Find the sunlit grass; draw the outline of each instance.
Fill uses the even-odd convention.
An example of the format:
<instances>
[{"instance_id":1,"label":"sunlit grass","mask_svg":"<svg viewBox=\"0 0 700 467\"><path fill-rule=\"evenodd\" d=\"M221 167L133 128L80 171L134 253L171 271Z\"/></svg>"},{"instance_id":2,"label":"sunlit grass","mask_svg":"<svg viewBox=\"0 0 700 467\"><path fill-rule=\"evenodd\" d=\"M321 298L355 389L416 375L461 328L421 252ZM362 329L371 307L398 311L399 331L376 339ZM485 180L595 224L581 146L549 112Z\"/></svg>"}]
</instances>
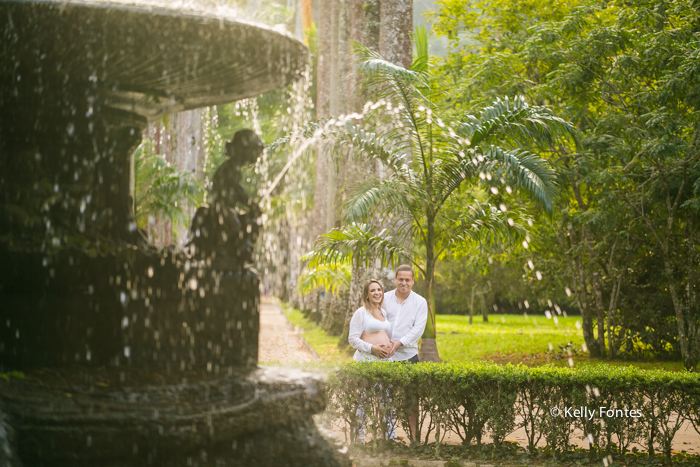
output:
<instances>
[{"instance_id":1,"label":"sunlit grass","mask_svg":"<svg viewBox=\"0 0 700 467\"><path fill-rule=\"evenodd\" d=\"M521 355L543 354L549 350L550 343L554 351L570 342L578 353L582 353L583 336L576 323L580 321L580 317L559 317L548 319L544 316L534 316L493 314L488 316L489 322L483 322L480 315L474 317L473 324L469 325L467 316L459 315L438 315L436 320L437 324L437 343L440 356L444 361L474 361L492 358L497 361L503 358L509 359Z\"/></svg>"},{"instance_id":2,"label":"sunlit grass","mask_svg":"<svg viewBox=\"0 0 700 467\"><path fill-rule=\"evenodd\" d=\"M468 324L468 316L458 315L437 315L437 342L439 355L444 362L462 362L490 360L500 364L513 363L523 363L529 366L552 364L556 366L570 366L569 355L565 346L571 342L571 362L577 367L604 364L616 366L633 366L644 369L661 369L673 371L683 371L682 362L665 361L591 360L582 348L584 342L580 326L580 316L569 317L557 316L556 321L543 315L518 315L490 314L487 322L483 322L481 315L475 316L472 324ZM329 336L314 322L306 318L300 311L284 305L284 310L291 323L302 332L302 336L324 362L350 361L353 353L337 349L338 336Z\"/></svg>"}]
</instances>

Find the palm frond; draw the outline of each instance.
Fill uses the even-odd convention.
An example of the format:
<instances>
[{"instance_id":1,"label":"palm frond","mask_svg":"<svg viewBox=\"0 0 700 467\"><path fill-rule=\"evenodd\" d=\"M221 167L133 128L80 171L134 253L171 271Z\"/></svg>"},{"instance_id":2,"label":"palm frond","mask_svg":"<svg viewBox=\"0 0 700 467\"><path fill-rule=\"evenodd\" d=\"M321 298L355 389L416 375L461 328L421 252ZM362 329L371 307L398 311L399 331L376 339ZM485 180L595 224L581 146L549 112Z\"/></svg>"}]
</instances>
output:
<instances>
[{"instance_id":1,"label":"palm frond","mask_svg":"<svg viewBox=\"0 0 700 467\"><path fill-rule=\"evenodd\" d=\"M407 215L414 217L413 203L416 196L428 196L416 182L410 171L405 170L400 174L393 173L381 180L376 177L371 177L357 186L352 194L342 205L345 222L366 222L381 209L383 211L391 212L393 216L403 217Z\"/></svg>"},{"instance_id":2,"label":"palm frond","mask_svg":"<svg viewBox=\"0 0 700 467\"><path fill-rule=\"evenodd\" d=\"M391 86L395 85L399 85L403 86L407 84L425 86L429 84L428 80L427 67L423 69L413 68L407 69L400 65L395 64L385 59L377 52L357 42L353 42L354 51L358 58L359 71L372 81L379 80Z\"/></svg>"},{"instance_id":3,"label":"palm frond","mask_svg":"<svg viewBox=\"0 0 700 467\"><path fill-rule=\"evenodd\" d=\"M449 159L443 159L442 162L434 172L435 185L439 191L438 197L441 202L446 201L451 194L466 180L474 178L479 172L480 162L475 158L469 158L464 151L458 151L458 153ZM461 154L465 154L463 158Z\"/></svg>"},{"instance_id":4,"label":"palm frond","mask_svg":"<svg viewBox=\"0 0 700 467\"><path fill-rule=\"evenodd\" d=\"M355 44L354 49L357 59L359 72L364 75L363 89L368 93L369 98L375 101L374 105L369 108L368 119L375 120L380 127L391 128L392 130L403 129L409 131L415 135L420 129L420 125L416 121L416 112L421 105L425 107L432 107L431 101L424 93L430 90L430 76L428 64L428 56L418 56L416 64L408 69L386 60L376 52L360 44Z\"/></svg>"},{"instance_id":5,"label":"palm frond","mask_svg":"<svg viewBox=\"0 0 700 467\"><path fill-rule=\"evenodd\" d=\"M543 205L547 212L551 212L553 208L553 202L558 193L556 178L556 173L550 166L547 161L528 151L519 149L505 150L496 146L488 146L481 151L485 160L483 167L485 171L494 173L501 168L507 183L514 185L516 189L522 189L537 202Z\"/></svg>"},{"instance_id":6,"label":"palm frond","mask_svg":"<svg viewBox=\"0 0 700 467\"><path fill-rule=\"evenodd\" d=\"M351 278L351 265L347 263L339 263L341 264L323 265L318 265L313 268L307 268L301 275L298 280L297 289L300 294L306 295L318 288L323 288L335 295L349 289Z\"/></svg>"},{"instance_id":7,"label":"palm frond","mask_svg":"<svg viewBox=\"0 0 700 467\"><path fill-rule=\"evenodd\" d=\"M508 214L487 203L481 203L476 200L462 211L462 215L447 229L440 234L442 249L457 245L472 244L492 244L498 242L511 242L525 238L528 232L521 223L513 221L524 216L513 213Z\"/></svg>"},{"instance_id":8,"label":"palm frond","mask_svg":"<svg viewBox=\"0 0 700 467\"><path fill-rule=\"evenodd\" d=\"M367 266L376 259L380 259L383 264L396 264L405 259L410 259L412 256L410 252L391 237L386 230L376 235L369 224L353 224L338 229L334 229L320 237L316 242L314 250L304 258L310 261L309 267L315 267L322 264L327 265L354 262Z\"/></svg>"},{"instance_id":9,"label":"palm frond","mask_svg":"<svg viewBox=\"0 0 700 467\"><path fill-rule=\"evenodd\" d=\"M393 140L387 136L379 133L366 131L360 126L349 123L342 127L336 127L323 134L333 143L336 148L345 146L350 147L359 155L366 159L374 158L378 159L384 164L398 170L405 166L410 155L410 145L402 140Z\"/></svg>"},{"instance_id":10,"label":"palm frond","mask_svg":"<svg viewBox=\"0 0 700 467\"><path fill-rule=\"evenodd\" d=\"M429 68L429 46L427 29L423 25L419 25L416 29L413 35L414 43L416 49L416 53L414 57L413 62L409 70L421 73L427 72Z\"/></svg>"},{"instance_id":11,"label":"palm frond","mask_svg":"<svg viewBox=\"0 0 700 467\"><path fill-rule=\"evenodd\" d=\"M539 106L530 106L522 96L517 96L513 99L505 98L499 98L490 105L482 109L478 117L470 114L463 115L459 122L455 123L454 128L459 135L470 140L472 146L481 144L496 134L501 134L505 137L512 140L518 146L524 146L532 144L553 143L557 138L570 137L576 141L578 136L573 125L565 120L553 115L549 109Z\"/></svg>"}]
</instances>

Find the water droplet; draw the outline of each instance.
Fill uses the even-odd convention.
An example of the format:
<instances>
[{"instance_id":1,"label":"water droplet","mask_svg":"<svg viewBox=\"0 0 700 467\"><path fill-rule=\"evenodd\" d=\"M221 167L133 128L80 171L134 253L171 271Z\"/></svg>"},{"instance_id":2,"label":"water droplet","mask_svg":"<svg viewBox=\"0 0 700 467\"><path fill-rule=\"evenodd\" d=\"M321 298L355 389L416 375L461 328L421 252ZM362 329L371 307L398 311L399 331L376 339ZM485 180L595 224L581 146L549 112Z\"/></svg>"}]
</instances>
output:
<instances>
[{"instance_id":1,"label":"water droplet","mask_svg":"<svg viewBox=\"0 0 700 467\"><path fill-rule=\"evenodd\" d=\"M552 317L552 315L550 311L546 309L544 313L547 319L551 319Z\"/></svg>"},{"instance_id":2,"label":"water droplet","mask_svg":"<svg viewBox=\"0 0 700 467\"><path fill-rule=\"evenodd\" d=\"M128 358L130 357L130 348L129 346L125 346L124 349L124 356Z\"/></svg>"},{"instance_id":3,"label":"water droplet","mask_svg":"<svg viewBox=\"0 0 700 467\"><path fill-rule=\"evenodd\" d=\"M149 267L147 271L148 277L151 278L152 278L154 274L154 270L153 267Z\"/></svg>"}]
</instances>

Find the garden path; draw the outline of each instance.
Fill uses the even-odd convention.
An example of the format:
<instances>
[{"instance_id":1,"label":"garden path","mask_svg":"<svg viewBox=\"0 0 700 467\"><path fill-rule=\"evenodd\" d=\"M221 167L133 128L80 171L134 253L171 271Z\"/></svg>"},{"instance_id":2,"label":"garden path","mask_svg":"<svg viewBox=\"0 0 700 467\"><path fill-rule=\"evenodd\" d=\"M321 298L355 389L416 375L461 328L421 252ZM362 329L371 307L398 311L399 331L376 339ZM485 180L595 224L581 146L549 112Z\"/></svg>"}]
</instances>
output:
<instances>
[{"instance_id":1,"label":"garden path","mask_svg":"<svg viewBox=\"0 0 700 467\"><path fill-rule=\"evenodd\" d=\"M276 300L270 297L263 296L261 299L260 314L259 355L258 359L260 363L273 362L289 363L296 362L304 363L318 360L317 356L310 348L303 339L294 329Z\"/></svg>"}]
</instances>

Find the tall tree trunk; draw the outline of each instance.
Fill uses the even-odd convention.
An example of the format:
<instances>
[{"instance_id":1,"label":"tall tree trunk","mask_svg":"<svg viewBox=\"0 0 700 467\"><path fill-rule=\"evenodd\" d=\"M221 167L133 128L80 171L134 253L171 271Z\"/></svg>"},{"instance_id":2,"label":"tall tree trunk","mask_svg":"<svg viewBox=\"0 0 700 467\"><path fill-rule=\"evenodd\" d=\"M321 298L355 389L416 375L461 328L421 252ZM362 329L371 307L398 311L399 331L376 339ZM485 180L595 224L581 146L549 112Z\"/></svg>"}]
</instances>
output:
<instances>
[{"instance_id":1,"label":"tall tree trunk","mask_svg":"<svg viewBox=\"0 0 700 467\"><path fill-rule=\"evenodd\" d=\"M379 0L352 0L350 38L373 50L378 50L380 13ZM353 314L361 305L361 296L364 282L367 277L375 276L373 268L366 268L353 260L351 275L351 282L346 309L343 329L339 341L339 347L348 347L347 337L349 332L349 324ZM350 110L360 112L367 98L361 90L361 78L358 73L357 66L352 57L350 58L352 73L349 80L349 92L351 96L349 100ZM344 178L345 193L351 191L353 184L363 179L365 175L369 175L373 170L366 165L350 160L344 168Z\"/></svg>"},{"instance_id":2,"label":"tall tree trunk","mask_svg":"<svg viewBox=\"0 0 700 467\"><path fill-rule=\"evenodd\" d=\"M557 236L559 242L568 264L577 303L582 319L582 331L585 343L589 351L590 357L598 357L598 353L597 342L594 336L593 329L591 311L588 304L588 296L586 278L586 272L583 260L580 254L575 255L571 252L576 249L577 243L576 238L576 234L572 225L569 225L568 230L569 243L568 246L562 234ZM585 235L585 226L582 229L582 236Z\"/></svg>"},{"instance_id":3,"label":"tall tree trunk","mask_svg":"<svg viewBox=\"0 0 700 467\"><path fill-rule=\"evenodd\" d=\"M617 356L619 349L619 343L617 339L615 330L616 322L615 317L617 313L617 305L623 280L627 270L626 266L622 267L620 272L616 275L614 265L614 255L617 245L616 241L611 249L608 267L608 273L611 278L612 283L612 287L607 315L607 329L609 356L611 359Z\"/></svg>"},{"instance_id":4,"label":"tall tree trunk","mask_svg":"<svg viewBox=\"0 0 700 467\"><path fill-rule=\"evenodd\" d=\"M321 0L319 9L320 17L318 32L317 96L316 104L317 118L328 118L331 114L331 82L333 69L332 64L333 57L332 52L332 16L333 5L336 0ZM328 195L330 181L329 177L331 170L330 155L322 143L318 143L316 147L315 174L315 179L312 235L314 240L329 229L328 220L331 215L332 207ZM310 297L315 312L321 314L324 309L323 297L316 296L321 292L317 291Z\"/></svg>"},{"instance_id":5,"label":"tall tree trunk","mask_svg":"<svg viewBox=\"0 0 700 467\"><path fill-rule=\"evenodd\" d=\"M432 329L432 333L428 332L424 333L421 345L419 356L422 362L441 362L437 348L436 339L437 332L435 316L433 291L436 259L434 249L435 236L434 227L434 215L428 212L427 221L426 266L427 295L428 321ZM430 193L430 185L428 189Z\"/></svg>"},{"instance_id":6,"label":"tall tree trunk","mask_svg":"<svg viewBox=\"0 0 700 467\"><path fill-rule=\"evenodd\" d=\"M488 319L488 309L486 305L486 291L482 289L482 293L480 294L482 313L482 321L486 323L486 322L490 321Z\"/></svg>"},{"instance_id":7,"label":"tall tree trunk","mask_svg":"<svg viewBox=\"0 0 700 467\"><path fill-rule=\"evenodd\" d=\"M410 67L412 60L412 48L410 36L413 28L413 0L381 0L379 43L379 53L385 59L393 63L401 65L406 68Z\"/></svg>"},{"instance_id":8,"label":"tall tree trunk","mask_svg":"<svg viewBox=\"0 0 700 467\"><path fill-rule=\"evenodd\" d=\"M359 72L359 65L351 58L349 65L350 75L348 81L348 90L349 100L348 107L351 112L361 112L365 101L361 88L362 81ZM350 13L350 41L356 43L366 45L363 40L365 24L365 0L351 0Z\"/></svg>"}]
</instances>

